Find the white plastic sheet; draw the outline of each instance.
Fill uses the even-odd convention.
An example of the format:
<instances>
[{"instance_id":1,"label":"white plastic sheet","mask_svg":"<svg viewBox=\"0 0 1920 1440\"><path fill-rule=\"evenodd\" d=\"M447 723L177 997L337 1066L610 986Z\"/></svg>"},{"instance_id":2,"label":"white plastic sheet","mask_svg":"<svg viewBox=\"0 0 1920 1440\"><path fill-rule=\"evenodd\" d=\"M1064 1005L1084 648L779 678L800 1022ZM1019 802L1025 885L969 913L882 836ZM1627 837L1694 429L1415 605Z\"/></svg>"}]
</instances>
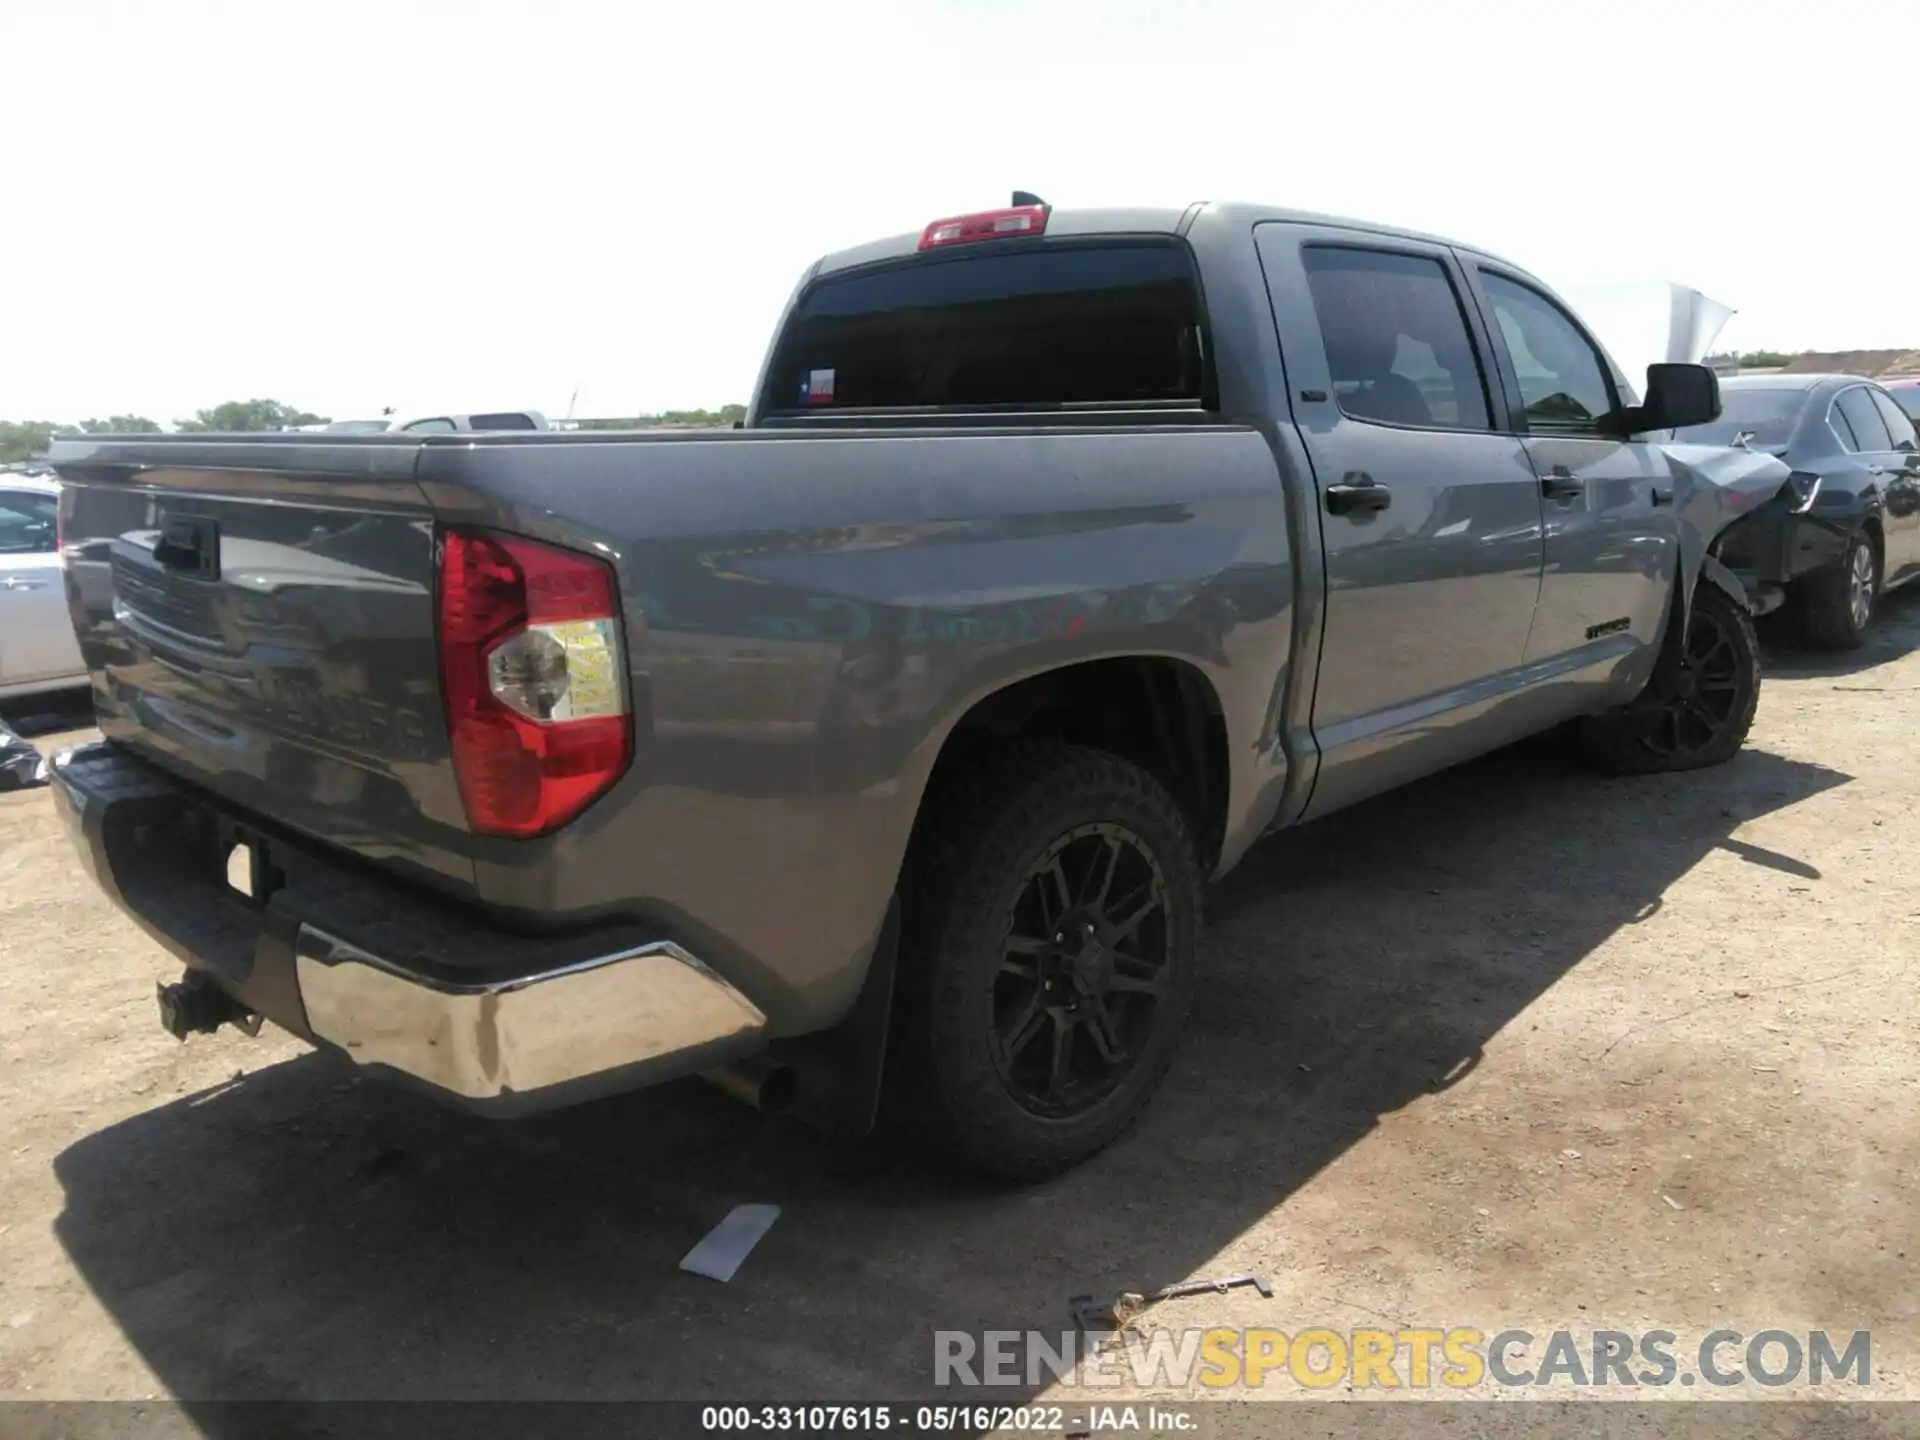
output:
<instances>
[{"instance_id":1,"label":"white plastic sheet","mask_svg":"<svg viewBox=\"0 0 1920 1440\"><path fill-rule=\"evenodd\" d=\"M780 1216L780 1207L769 1204L743 1204L737 1206L680 1261L680 1269L723 1282L729 1281L747 1257Z\"/></svg>"},{"instance_id":2,"label":"white plastic sheet","mask_svg":"<svg viewBox=\"0 0 1920 1440\"><path fill-rule=\"evenodd\" d=\"M1661 281L1573 287L1562 293L1617 362L1636 391L1643 387L1647 365L1658 362L1698 362L1704 359L1735 309L1681 283Z\"/></svg>"}]
</instances>

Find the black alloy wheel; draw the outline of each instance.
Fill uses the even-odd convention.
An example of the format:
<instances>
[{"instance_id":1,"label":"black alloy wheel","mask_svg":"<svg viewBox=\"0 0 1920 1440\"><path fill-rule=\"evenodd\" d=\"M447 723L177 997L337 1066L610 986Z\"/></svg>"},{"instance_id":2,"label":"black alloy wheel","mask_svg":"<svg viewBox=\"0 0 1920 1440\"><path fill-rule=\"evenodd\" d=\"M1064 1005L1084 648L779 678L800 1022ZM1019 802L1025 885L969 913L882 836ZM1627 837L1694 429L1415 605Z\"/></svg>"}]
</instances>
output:
<instances>
[{"instance_id":1,"label":"black alloy wheel","mask_svg":"<svg viewBox=\"0 0 1920 1440\"><path fill-rule=\"evenodd\" d=\"M1740 716L1743 687L1743 659L1737 634L1717 605L1696 605L1672 682L1643 743L1655 754L1671 760L1687 760L1714 749Z\"/></svg>"},{"instance_id":2,"label":"black alloy wheel","mask_svg":"<svg viewBox=\"0 0 1920 1440\"><path fill-rule=\"evenodd\" d=\"M1056 839L1029 867L1009 909L999 969L991 978L993 1046L997 1072L1015 1099L1032 1113L1052 1119L1068 1118L1096 1108L1121 1085L1146 1048L1165 989L1172 949L1164 873L1143 839L1121 823L1081 825Z\"/></svg>"},{"instance_id":3,"label":"black alloy wheel","mask_svg":"<svg viewBox=\"0 0 1920 1440\"><path fill-rule=\"evenodd\" d=\"M1097 749L1039 740L1013 742L952 766L933 787L903 879L901 959L894 1035L889 1044L894 1127L918 1145L984 1173L1025 1181L1057 1174L1111 1144L1137 1123L1171 1063L1190 1008L1202 922L1204 875L1188 814L1159 779L1125 758Z\"/></svg>"},{"instance_id":4,"label":"black alloy wheel","mask_svg":"<svg viewBox=\"0 0 1920 1440\"><path fill-rule=\"evenodd\" d=\"M1652 674L1641 694L1629 706L1584 718L1574 732L1587 763L1613 774L1669 773L1720 764L1733 758L1744 744L1756 715L1762 677L1760 651L1749 608L1705 577L1694 587L1685 635L1670 623Z\"/></svg>"}]
</instances>

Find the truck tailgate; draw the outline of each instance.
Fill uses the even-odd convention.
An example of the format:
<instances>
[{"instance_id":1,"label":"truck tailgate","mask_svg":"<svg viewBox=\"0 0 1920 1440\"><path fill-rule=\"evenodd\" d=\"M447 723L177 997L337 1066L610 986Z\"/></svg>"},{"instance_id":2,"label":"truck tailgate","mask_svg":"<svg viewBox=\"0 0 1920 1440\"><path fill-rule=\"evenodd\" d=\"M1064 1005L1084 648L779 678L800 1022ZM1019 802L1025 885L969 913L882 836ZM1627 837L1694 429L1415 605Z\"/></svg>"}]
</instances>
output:
<instances>
[{"instance_id":1,"label":"truck tailgate","mask_svg":"<svg viewBox=\"0 0 1920 1440\"><path fill-rule=\"evenodd\" d=\"M240 807L369 859L392 862L463 891L473 883L467 822L450 760L436 652L433 511L412 477L419 442L399 437L304 437L266 440L246 437L62 443L54 457L66 489L61 518L69 597L104 735Z\"/></svg>"}]
</instances>

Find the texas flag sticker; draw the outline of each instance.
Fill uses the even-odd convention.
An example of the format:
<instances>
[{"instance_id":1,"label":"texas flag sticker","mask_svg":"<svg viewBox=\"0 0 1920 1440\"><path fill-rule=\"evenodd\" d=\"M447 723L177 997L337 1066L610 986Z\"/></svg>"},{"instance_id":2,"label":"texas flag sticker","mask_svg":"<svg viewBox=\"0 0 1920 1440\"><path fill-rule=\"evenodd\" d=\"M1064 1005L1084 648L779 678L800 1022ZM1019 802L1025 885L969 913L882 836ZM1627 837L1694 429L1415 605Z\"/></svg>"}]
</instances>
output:
<instances>
[{"instance_id":1,"label":"texas flag sticker","mask_svg":"<svg viewBox=\"0 0 1920 1440\"><path fill-rule=\"evenodd\" d=\"M803 404L829 404L833 402L835 390L835 369L812 369L803 382L801 399Z\"/></svg>"}]
</instances>

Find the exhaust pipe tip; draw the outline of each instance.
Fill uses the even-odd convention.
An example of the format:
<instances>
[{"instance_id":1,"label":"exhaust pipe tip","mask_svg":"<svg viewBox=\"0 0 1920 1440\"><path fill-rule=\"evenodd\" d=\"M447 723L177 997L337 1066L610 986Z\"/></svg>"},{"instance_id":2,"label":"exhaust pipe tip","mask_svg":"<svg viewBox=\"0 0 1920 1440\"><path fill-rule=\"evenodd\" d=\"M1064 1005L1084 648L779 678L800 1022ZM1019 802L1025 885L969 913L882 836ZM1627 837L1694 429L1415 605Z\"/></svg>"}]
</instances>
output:
<instances>
[{"instance_id":1,"label":"exhaust pipe tip","mask_svg":"<svg viewBox=\"0 0 1920 1440\"><path fill-rule=\"evenodd\" d=\"M769 1114L783 1113L791 1108L797 1096L798 1078L793 1068L762 1055L703 1072L700 1077L733 1098Z\"/></svg>"}]
</instances>

